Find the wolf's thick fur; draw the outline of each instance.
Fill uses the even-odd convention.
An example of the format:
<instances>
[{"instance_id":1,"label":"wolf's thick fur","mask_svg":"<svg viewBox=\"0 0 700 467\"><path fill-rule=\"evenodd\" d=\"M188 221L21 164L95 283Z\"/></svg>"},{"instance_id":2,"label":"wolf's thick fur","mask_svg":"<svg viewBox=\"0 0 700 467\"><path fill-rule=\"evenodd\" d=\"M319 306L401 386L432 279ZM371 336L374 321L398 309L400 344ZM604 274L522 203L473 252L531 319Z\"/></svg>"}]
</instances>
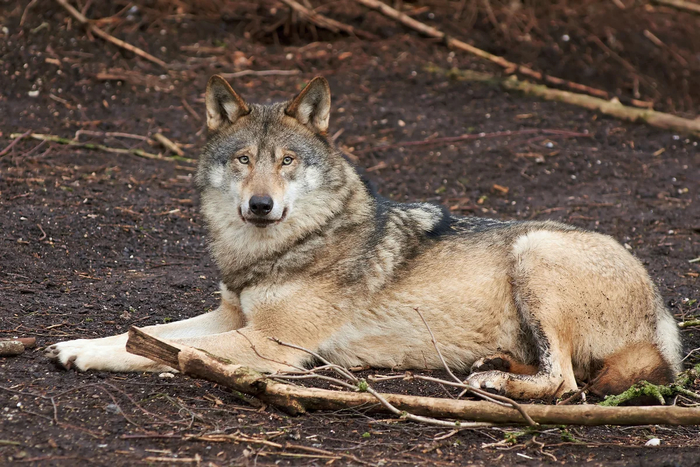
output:
<instances>
[{"instance_id":1,"label":"wolf's thick fur","mask_svg":"<svg viewBox=\"0 0 700 467\"><path fill-rule=\"evenodd\" d=\"M265 106L245 103L220 76L210 79L205 100L210 137L202 154L197 177L204 216L209 227L212 253L222 272L222 305L215 311L184 321L146 328L147 332L174 343L193 346L265 372L289 370L309 364L308 354L274 343L269 336L310 349L341 365L393 368L442 368L417 309L421 311L435 335L447 363L455 369L472 369L469 383L520 398L541 398L575 390L578 382L605 371L595 388L600 393L621 391L639 378L668 383L680 369L678 328L642 265L612 238L554 222L505 222L487 219L454 217L439 207L427 204L401 204L374 196L326 136L331 96L326 79L316 78L291 102ZM157 363L125 352L125 334L103 339L68 341L49 347L49 355L68 367L116 371L162 370Z\"/></svg>"}]
</instances>

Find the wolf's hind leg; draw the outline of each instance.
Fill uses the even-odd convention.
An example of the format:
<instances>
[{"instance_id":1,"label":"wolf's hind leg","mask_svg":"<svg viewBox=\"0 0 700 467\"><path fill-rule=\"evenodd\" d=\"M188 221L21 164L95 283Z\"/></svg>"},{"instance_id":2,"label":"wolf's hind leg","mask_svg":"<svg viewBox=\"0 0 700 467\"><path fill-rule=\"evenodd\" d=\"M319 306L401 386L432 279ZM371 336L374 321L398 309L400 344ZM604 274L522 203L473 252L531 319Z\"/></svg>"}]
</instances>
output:
<instances>
[{"instance_id":1,"label":"wolf's hind leg","mask_svg":"<svg viewBox=\"0 0 700 467\"><path fill-rule=\"evenodd\" d=\"M520 399L534 399L560 395L577 388L575 377L571 364L571 356L559 351L551 352L540 353L540 365L538 371L534 366L521 364L522 366L516 368L524 372L519 374L512 372L500 370L478 371L471 374L467 380L467 384L479 388L493 390L501 394ZM488 362L483 368L489 367Z\"/></svg>"},{"instance_id":2,"label":"wolf's hind leg","mask_svg":"<svg viewBox=\"0 0 700 467\"><path fill-rule=\"evenodd\" d=\"M566 259L567 243L561 234L543 231L534 231L520 237L513 244L513 267L511 271L511 280L513 299L518 310L523 331L530 336L537 352L538 368L536 374L517 374L496 370L474 373L467 379L471 386L494 390L516 398L541 398L560 395L577 388L572 361L573 340L577 331L571 324L567 315L568 310L562 309L562 305L577 306L569 302L564 295L571 282L575 266L568 264Z\"/></svg>"},{"instance_id":3,"label":"wolf's hind leg","mask_svg":"<svg viewBox=\"0 0 700 467\"><path fill-rule=\"evenodd\" d=\"M482 372L494 370L523 375L535 375L538 371L538 367L534 365L524 363L515 358L514 356L508 353L500 353L481 358L474 363L471 368L471 373Z\"/></svg>"}]
</instances>

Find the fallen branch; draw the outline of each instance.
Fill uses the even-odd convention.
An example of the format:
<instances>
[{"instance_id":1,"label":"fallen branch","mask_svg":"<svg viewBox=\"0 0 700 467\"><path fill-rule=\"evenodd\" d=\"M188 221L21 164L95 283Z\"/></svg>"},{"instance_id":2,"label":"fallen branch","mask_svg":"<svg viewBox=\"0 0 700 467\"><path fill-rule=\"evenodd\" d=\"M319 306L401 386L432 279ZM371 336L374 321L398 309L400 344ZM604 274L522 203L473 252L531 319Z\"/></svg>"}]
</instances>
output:
<instances>
[{"instance_id":1,"label":"fallen branch","mask_svg":"<svg viewBox=\"0 0 700 467\"><path fill-rule=\"evenodd\" d=\"M293 0L280 0L285 4L298 13L307 20L319 27L335 32L342 31L348 34L371 40L376 40L379 38L371 33L353 27L329 18L306 7Z\"/></svg>"},{"instance_id":2,"label":"fallen branch","mask_svg":"<svg viewBox=\"0 0 700 467\"><path fill-rule=\"evenodd\" d=\"M25 349L23 343L17 340L0 340L0 357L13 356L19 355L23 353Z\"/></svg>"},{"instance_id":3,"label":"fallen branch","mask_svg":"<svg viewBox=\"0 0 700 467\"><path fill-rule=\"evenodd\" d=\"M511 62L502 57L490 53L454 38L435 28L420 22L378 0L354 0L360 4L379 11L383 14L427 36L441 40L449 47L461 50L492 62L506 69L508 73L516 72L535 79L607 99L609 95L606 91L548 75L543 74L528 67Z\"/></svg>"},{"instance_id":4,"label":"fallen branch","mask_svg":"<svg viewBox=\"0 0 700 467\"><path fill-rule=\"evenodd\" d=\"M131 52L164 68L167 69L168 65L163 61L139 48L117 38L107 33L90 22L90 20L77 10L65 0L55 0L65 9L80 23L90 32L99 37L115 45Z\"/></svg>"},{"instance_id":5,"label":"fallen branch","mask_svg":"<svg viewBox=\"0 0 700 467\"><path fill-rule=\"evenodd\" d=\"M672 7L677 9L691 12L696 13L700 13L700 4L690 2L682 0L651 0L655 3L660 5Z\"/></svg>"},{"instance_id":6,"label":"fallen branch","mask_svg":"<svg viewBox=\"0 0 700 467\"><path fill-rule=\"evenodd\" d=\"M256 397L265 402L274 405L291 414L298 414L313 410L334 411L351 408L360 408L372 412L387 412L386 407L378 404L374 395L363 392L344 392L295 386L278 382L265 375L242 366L233 364L200 350L189 347L179 349L157 339L132 326L126 347L129 352L170 366L190 376L206 379ZM700 425L700 408L689 408L673 406L611 407L585 405L559 406L532 404L521 405L535 422L542 424L603 425L646 425L653 424L676 425ZM400 410L423 416L508 424L521 424L524 420L517 410L488 402L459 400L392 394L380 394L385 400Z\"/></svg>"},{"instance_id":7,"label":"fallen branch","mask_svg":"<svg viewBox=\"0 0 700 467\"><path fill-rule=\"evenodd\" d=\"M31 133L28 137L38 140L58 143L86 149L97 150L120 154L130 154L145 158L156 160L173 161L194 163L197 162L193 159L177 156L166 157L159 154L152 154L137 148L129 149L109 147L101 144L89 143L83 143L54 135ZM10 137L15 138L20 134L11 134Z\"/></svg>"},{"instance_id":8,"label":"fallen branch","mask_svg":"<svg viewBox=\"0 0 700 467\"><path fill-rule=\"evenodd\" d=\"M508 90L521 92L527 95L537 96L546 100L556 101L578 106L626 121L633 122L642 122L655 127L700 136L700 119L693 120L669 114L648 109L643 109L626 106L616 101L610 101L586 95L560 90L518 79L514 76L506 78L500 78L492 74L475 72L468 70L463 71L454 69L448 71L433 66L428 70L442 73L459 80L483 82L498 85Z\"/></svg>"}]
</instances>

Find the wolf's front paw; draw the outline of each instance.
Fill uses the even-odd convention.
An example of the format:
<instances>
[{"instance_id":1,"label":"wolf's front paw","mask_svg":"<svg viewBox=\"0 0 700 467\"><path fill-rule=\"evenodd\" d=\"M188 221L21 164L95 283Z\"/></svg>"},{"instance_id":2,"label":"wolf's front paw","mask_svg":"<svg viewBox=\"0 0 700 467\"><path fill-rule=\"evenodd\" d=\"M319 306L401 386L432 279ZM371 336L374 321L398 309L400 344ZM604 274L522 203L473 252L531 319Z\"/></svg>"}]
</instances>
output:
<instances>
[{"instance_id":1,"label":"wolf's front paw","mask_svg":"<svg viewBox=\"0 0 700 467\"><path fill-rule=\"evenodd\" d=\"M480 389L489 390L501 395L505 394L509 376L508 373L500 371L485 371L483 372L473 373L467 378L466 382L469 386Z\"/></svg>"},{"instance_id":2,"label":"wolf's front paw","mask_svg":"<svg viewBox=\"0 0 700 467\"><path fill-rule=\"evenodd\" d=\"M96 367L95 364L101 358L110 357L107 355L96 355L99 353L104 353L104 349L102 349L91 340L87 339L79 339L77 340L67 341L54 344L48 347L45 352L46 357L52 360L65 369L76 369L80 371L84 371Z\"/></svg>"}]
</instances>

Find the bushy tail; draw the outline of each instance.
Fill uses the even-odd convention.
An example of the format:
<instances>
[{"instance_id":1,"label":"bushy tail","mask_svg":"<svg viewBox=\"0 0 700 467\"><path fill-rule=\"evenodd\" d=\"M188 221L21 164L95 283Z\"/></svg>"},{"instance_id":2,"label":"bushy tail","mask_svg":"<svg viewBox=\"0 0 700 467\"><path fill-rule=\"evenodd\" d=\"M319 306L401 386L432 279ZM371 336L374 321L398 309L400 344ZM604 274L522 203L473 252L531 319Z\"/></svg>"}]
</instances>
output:
<instances>
[{"instance_id":1,"label":"bushy tail","mask_svg":"<svg viewBox=\"0 0 700 467\"><path fill-rule=\"evenodd\" d=\"M592 383L589 389L593 393L600 396L620 394L638 381L644 380L654 384L668 384L674 381L677 371L674 367L674 362L669 362L658 346L649 342L641 342L627 346L606 358L603 363L602 368L593 378Z\"/></svg>"}]
</instances>

